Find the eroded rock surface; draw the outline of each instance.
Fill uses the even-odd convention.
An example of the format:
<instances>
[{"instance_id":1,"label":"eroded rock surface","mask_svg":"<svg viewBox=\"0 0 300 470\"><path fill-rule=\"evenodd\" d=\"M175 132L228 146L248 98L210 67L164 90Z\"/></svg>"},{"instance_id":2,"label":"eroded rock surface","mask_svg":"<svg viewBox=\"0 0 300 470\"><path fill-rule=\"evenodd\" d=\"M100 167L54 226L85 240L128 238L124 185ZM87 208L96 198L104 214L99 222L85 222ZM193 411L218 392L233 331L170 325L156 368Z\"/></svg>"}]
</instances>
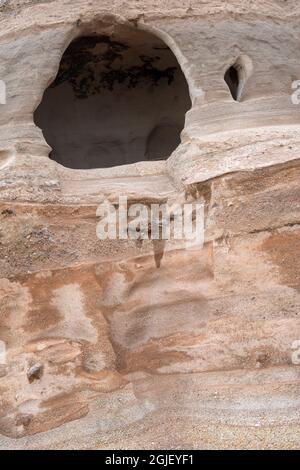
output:
<instances>
[{"instance_id":1,"label":"eroded rock surface","mask_svg":"<svg viewBox=\"0 0 300 470\"><path fill-rule=\"evenodd\" d=\"M6 362L0 365L0 448L298 448L300 433L300 369L293 359L293 344L300 339L300 202L300 107L291 103L292 82L300 78L300 10L298 1L226 1L153 1L21 1L0 2L0 77L7 85L7 104L0 107L0 340L6 343ZM112 168L85 170L67 169L49 158L50 150L40 130L34 123L34 113L47 87L54 81L63 54L72 40L89 32L110 35L121 25L148 31L158 36L174 53L188 82L192 108L187 113L180 144L167 161L140 162ZM203 248L186 250L183 245L117 240L101 241L96 237L97 206L106 199L117 205L119 195L127 195L129 202L199 201L205 204L205 242ZM243 67L242 86L234 97L223 77L232 65Z\"/></svg>"}]
</instances>

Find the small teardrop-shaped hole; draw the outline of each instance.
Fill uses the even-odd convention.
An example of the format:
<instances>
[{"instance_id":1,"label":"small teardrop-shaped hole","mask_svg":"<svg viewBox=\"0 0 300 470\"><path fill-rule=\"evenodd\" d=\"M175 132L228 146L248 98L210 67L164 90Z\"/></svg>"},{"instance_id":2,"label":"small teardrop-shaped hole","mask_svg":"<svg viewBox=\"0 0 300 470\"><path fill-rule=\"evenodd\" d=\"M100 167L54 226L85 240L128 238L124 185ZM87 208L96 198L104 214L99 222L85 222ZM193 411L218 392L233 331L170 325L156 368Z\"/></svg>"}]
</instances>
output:
<instances>
[{"instance_id":1,"label":"small teardrop-shaped hole","mask_svg":"<svg viewBox=\"0 0 300 470\"><path fill-rule=\"evenodd\" d=\"M251 76L253 72L253 64L251 58L245 54L241 54L235 61L227 70L224 75L224 79L228 86L232 96L235 101L241 101L244 90L246 83Z\"/></svg>"},{"instance_id":2,"label":"small teardrop-shaped hole","mask_svg":"<svg viewBox=\"0 0 300 470\"><path fill-rule=\"evenodd\" d=\"M240 84L239 73L235 66L233 64L226 72L224 76L224 79L228 86L232 96L235 101L239 101L240 89Z\"/></svg>"}]
</instances>

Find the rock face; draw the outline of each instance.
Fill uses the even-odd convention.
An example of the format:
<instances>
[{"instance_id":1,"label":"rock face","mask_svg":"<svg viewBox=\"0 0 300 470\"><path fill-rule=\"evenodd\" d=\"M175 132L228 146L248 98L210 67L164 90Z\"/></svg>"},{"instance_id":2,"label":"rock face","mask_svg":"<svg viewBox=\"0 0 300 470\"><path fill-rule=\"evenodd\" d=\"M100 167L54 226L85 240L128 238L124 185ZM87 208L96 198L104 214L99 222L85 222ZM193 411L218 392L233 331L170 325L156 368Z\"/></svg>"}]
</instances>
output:
<instances>
[{"instance_id":1,"label":"rock face","mask_svg":"<svg viewBox=\"0 0 300 470\"><path fill-rule=\"evenodd\" d=\"M300 77L300 8L297 0L231 0L227 2L197 0L139 1L10 0L0 3L0 78L6 85L6 104L0 106L0 339L7 351L0 367L0 448L297 448L300 436L300 373L296 342L300 340L300 202L300 107L292 103L292 83ZM67 168L49 158L50 148L33 118L47 88L55 80L63 55L73 40L93 34L113 38L121 28L152 34L172 51L187 81L192 107L186 114L180 144L165 161L144 161L145 154L135 157L136 164L83 170ZM203 248L188 250L181 244L110 240L101 241L96 237L97 206L106 199L117 206L119 195L127 195L129 204L187 200L205 204L205 242ZM169 134L156 135L155 151L168 142ZM153 113L153 124L162 123L162 107Z\"/></svg>"}]
</instances>

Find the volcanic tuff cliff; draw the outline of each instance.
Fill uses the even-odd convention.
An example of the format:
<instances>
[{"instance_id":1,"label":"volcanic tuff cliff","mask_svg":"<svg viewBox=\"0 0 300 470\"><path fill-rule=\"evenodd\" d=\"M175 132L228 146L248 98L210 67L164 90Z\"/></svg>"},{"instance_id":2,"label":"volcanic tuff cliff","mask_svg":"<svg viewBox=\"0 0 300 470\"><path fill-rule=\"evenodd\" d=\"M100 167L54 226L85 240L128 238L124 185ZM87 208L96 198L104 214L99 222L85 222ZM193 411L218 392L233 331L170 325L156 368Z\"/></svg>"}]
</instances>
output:
<instances>
[{"instance_id":1,"label":"volcanic tuff cliff","mask_svg":"<svg viewBox=\"0 0 300 470\"><path fill-rule=\"evenodd\" d=\"M292 82L300 78L300 6L297 0L208 0L108 0L74 0L20 1L8 0L0 3L0 79L6 83L7 103L0 107L0 339L7 345L6 364L0 365L0 448L297 448L300 436L300 368L292 362L293 342L300 339L300 204L300 107L291 103ZM80 169L68 168L49 158L50 148L34 117L46 89L55 79L64 53L74 39L96 33L106 38L135 38L136 32L154 35L172 51L186 80L191 99L179 145L166 160L144 161L111 168ZM197 250L129 241L100 241L96 236L96 206L106 198L117 205L119 195L127 195L130 202L196 201L205 202L205 246ZM239 88L233 97L223 76L233 66L239 75Z\"/></svg>"}]
</instances>

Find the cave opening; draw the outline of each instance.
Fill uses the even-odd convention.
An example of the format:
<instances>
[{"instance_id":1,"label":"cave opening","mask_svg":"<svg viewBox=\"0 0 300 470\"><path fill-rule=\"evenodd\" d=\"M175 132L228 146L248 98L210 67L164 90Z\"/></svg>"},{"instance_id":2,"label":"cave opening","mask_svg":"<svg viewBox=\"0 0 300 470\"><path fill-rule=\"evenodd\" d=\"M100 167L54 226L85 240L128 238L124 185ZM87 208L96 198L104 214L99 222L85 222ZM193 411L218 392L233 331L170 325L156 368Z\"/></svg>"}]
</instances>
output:
<instances>
[{"instance_id":1,"label":"cave opening","mask_svg":"<svg viewBox=\"0 0 300 470\"><path fill-rule=\"evenodd\" d=\"M73 40L62 56L57 76L44 93L42 100L34 115L35 124L42 129L45 139L51 148L50 158L69 168L79 169L102 168L144 161L167 159L180 143L180 134L184 126L185 116L191 105L188 87L185 77L175 56L168 46L159 38L145 31L132 28L122 29L112 35L95 33L84 35Z\"/></svg>"}]
</instances>

